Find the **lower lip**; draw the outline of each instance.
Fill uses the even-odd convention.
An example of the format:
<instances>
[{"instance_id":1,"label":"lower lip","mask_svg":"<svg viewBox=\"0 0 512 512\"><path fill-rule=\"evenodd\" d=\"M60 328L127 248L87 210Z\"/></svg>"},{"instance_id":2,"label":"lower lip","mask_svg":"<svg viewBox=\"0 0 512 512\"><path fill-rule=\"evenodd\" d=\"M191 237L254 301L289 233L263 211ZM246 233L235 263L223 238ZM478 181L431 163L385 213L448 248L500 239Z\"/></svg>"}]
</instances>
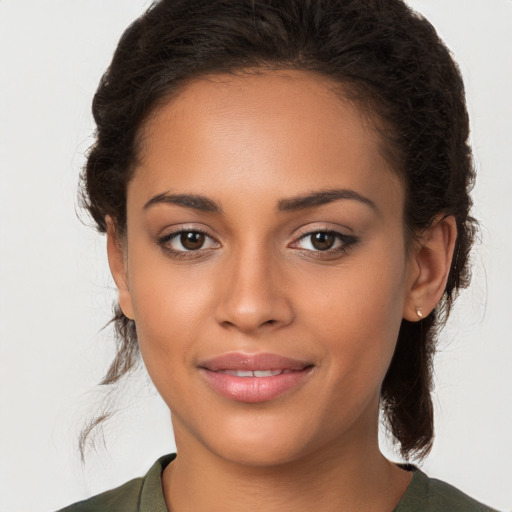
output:
<instances>
[{"instance_id":1,"label":"lower lip","mask_svg":"<svg viewBox=\"0 0 512 512\"><path fill-rule=\"evenodd\" d=\"M223 396L233 400L248 403L258 403L268 401L276 398L300 385L309 374L312 368L309 367L299 371L267 377L239 377L202 368L201 372L204 376L211 387L217 392Z\"/></svg>"}]
</instances>

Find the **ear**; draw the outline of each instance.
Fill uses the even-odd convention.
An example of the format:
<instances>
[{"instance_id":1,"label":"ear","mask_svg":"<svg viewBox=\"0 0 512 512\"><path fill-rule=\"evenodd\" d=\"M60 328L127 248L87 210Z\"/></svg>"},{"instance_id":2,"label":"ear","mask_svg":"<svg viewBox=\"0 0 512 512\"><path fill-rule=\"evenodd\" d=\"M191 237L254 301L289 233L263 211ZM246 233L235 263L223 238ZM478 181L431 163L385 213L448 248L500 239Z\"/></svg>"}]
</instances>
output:
<instances>
[{"instance_id":1,"label":"ear","mask_svg":"<svg viewBox=\"0 0 512 512\"><path fill-rule=\"evenodd\" d=\"M107 253L110 270L118 290L118 296L119 304L125 316L133 320L133 309L128 280L126 254L126 250L116 231L114 222L108 215L106 219L107 227Z\"/></svg>"},{"instance_id":2,"label":"ear","mask_svg":"<svg viewBox=\"0 0 512 512\"><path fill-rule=\"evenodd\" d=\"M404 305L403 318L410 321L417 321L431 313L441 299L444 292L452 261L457 233L455 217L439 215L428 229L423 232L411 251L409 263L408 297Z\"/></svg>"}]
</instances>

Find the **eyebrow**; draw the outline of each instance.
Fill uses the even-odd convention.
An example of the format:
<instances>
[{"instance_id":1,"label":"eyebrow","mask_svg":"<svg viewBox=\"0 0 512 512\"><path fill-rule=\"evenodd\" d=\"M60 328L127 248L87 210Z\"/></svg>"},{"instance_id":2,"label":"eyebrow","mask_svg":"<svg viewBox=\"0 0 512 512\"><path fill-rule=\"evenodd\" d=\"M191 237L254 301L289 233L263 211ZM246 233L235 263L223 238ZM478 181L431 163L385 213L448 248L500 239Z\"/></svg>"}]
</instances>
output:
<instances>
[{"instance_id":1,"label":"eyebrow","mask_svg":"<svg viewBox=\"0 0 512 512\"><path fill-rule=\"evenodd\" d=\"M222 209L218 204L205 196L193 194L172 194L165 192L152 197L144 206L144 210L145 210L157 204L167 203L168 204L174 204L188 208L204 212L222 214Z\"/></svg>"},{"instance_id":2,"label":"eyebrow","mask_svg":"<svg viewBox=\"0 0 512 512\"><path fill-rule=\"evenodd\" d=\"M304 195L283 199L278 201L277 212L294 212L313 208L339 200L355 200L377 210L375 203L368 198L350 189L331 189L312 192ZM144 206L145 210L157 204L173 204L200 211L210 213L222 214L222 209L219 204L206 196L193 194L176 194L165 192L152 197Z\"/></svg>"},{"instance_id":3,"label":"eyebrow","mask_svg":"<svg viewBox=\"0 0 512 512\"><path fill-rule=\"evenodd\" d=\"M292 212L320 206L326 204L339 200L354 200L362 203L370 207L375 210L377 210L375 203L371 200L353 190L347 189L328 189L314 192L304 195L281 200L278 203L278 211L285 212Z\"/></svg>"}]
</instances>

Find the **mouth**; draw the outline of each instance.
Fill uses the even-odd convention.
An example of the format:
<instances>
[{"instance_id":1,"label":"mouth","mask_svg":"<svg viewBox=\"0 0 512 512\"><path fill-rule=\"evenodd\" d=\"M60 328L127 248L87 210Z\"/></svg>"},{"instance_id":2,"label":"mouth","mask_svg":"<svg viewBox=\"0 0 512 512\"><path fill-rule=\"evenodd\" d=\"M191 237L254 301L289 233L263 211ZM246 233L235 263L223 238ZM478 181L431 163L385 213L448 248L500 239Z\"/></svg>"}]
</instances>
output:
<instances>
[{"instance_id":1,"label":"mouth","mask_svg":"<svg viewBox=\"0 0 512 512\"><path fill-rule=\"evenodd\" d=\"M281 369L255 370L227 370L217 370L218 373L223 373L227 375L230 375L243 378L252 377L260 378L265 377L272 377L278 375L290 373L301 370Z\"/></svg>"},{"instance_id":2,"label":"mouth","mask_svg":"<svg viewBox=\"0 0 512 512\"><path fill-rule=\"evenodd\" d=\"M198 367L202 375L212 390L226 398L240 402L251 403L256 403L269 401L299 389L307 378L314 366L311 362L292 359L274 354L263 353L257 354L229 353L203 362Z\"/></svg>"}]
</instances>

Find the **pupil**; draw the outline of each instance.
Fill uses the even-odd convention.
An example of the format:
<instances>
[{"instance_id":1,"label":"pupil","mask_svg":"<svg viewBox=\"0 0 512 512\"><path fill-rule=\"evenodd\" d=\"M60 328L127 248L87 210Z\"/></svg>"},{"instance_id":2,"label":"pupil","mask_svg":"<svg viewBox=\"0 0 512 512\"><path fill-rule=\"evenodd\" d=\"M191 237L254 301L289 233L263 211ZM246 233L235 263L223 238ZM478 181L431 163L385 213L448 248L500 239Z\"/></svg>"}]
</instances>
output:
<instances>
[{"instance_id":1,"label":"pupil","mask_svg":"<svg viewBox=\"0 0 512 512\"><path fill-rule=\"evenodd\" d=\"M317 233L312 236L312 244L316 249L321 250L325 250L330 249L333 245L335 241L335 236L331 233Z\"/></svg>"},{"instance_id":2,"label":"pupil","mask_svg":"<svg viewBox=\"0 0 512 512\"><path fill-rule=\"evenodd\" d=\"M205 235L203 233L193 232L188 232L186 233L182 233L180 237L182 246L189 250L193 250L200 249L204 242Z\"/></svg>"}]
</instances>

